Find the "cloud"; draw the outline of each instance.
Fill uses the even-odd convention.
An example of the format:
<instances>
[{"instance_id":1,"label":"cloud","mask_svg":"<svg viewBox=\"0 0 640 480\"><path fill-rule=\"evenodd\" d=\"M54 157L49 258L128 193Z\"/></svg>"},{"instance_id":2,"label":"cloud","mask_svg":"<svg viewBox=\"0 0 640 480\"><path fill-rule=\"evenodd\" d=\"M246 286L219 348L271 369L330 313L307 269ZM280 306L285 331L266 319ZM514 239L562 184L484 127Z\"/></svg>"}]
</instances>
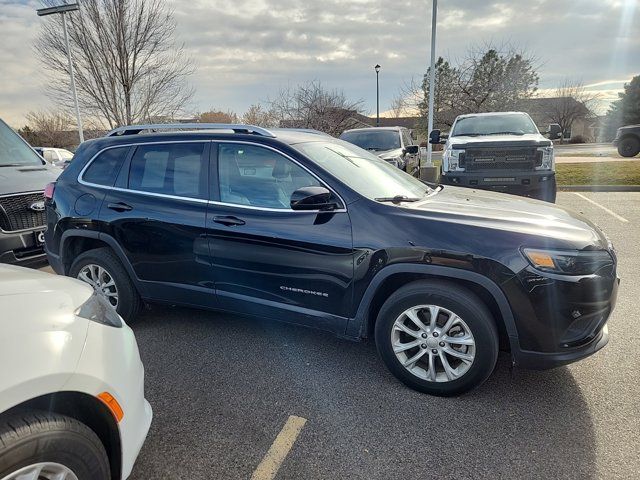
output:
<instances>
[{"instance_id":1,"label":"cloud","mask_svg":"<svg viewBox=\"0 0 640 480\"><path fill-rule=\"evenodd\" d=\"M268 99L281 87L317 79L330 88L341 88L351 98L363 100L370 111L375 111L375 64L380 63L381 110L387 110L398 89L412 78L422 76L428 66L431 4L424 0L263 0L170 0L177 24L177 39L196 60L197 70L192 79L197 92L192 110L231 109L241 112L251 104ZM455 59L462 57L470 46L490 42L501 43L505 41L528 50L540 59L540 88L551 89L568 77L582 80L586 84L595 84L613 79L628 79L639 73L640 35L631 26L639 24L640 15L632 0L617 1L585 0L578 2L561 2L549 0L522 0L483 2L467 0L440 2L436 53ZM3 81L0 90L0 115L18 125L27 111L48 103L43 93L46 84L30 47L42 20L35 15L36 2L0 1L0 61ZM618 83L606 89L620 88Z\"/></svg>"}]
</instances>

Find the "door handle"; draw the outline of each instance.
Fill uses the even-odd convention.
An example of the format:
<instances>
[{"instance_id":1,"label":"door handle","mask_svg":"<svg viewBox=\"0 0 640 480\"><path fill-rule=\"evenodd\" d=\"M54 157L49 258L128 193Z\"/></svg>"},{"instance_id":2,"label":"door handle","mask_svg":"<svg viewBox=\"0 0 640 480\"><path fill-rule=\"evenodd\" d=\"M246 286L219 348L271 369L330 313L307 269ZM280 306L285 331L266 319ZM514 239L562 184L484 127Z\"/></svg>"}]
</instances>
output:
<instances>
[{"instance_id":1,"label":"door handle","mask_svg":"<svg viewBox=\"0 0 640 480\"><path fill-rule=\"evenodd\" d=\"M245 221L233 216L216 216L212 218L214 222L228 226L237 226L244 225Z\"/></svg>"},{"instance_id":2,"label":"door handle","mask_svg":"<svg viewBox=\"0 0 640 480\"><path fill-rule=\"evenodd\" d=\"M127 204L120 202L116 203L110 203L108 204L108 208L118 212L122 212L129 211L133 210L133 207Z\"/></svg>"}]
</instances>

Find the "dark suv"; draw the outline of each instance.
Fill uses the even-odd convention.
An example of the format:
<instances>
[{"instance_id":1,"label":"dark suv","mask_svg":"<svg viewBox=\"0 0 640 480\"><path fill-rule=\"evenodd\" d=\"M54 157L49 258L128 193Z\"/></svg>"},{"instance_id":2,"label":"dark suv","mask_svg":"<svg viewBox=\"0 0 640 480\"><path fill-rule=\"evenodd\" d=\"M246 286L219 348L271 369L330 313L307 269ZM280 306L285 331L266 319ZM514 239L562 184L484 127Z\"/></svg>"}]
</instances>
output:
<instances>
[{"instance_id":1,"label":"dark suv","mask_svg":"<svg viewBox=\"0 0 640 480\"><path fill-rule=\"evenodd\" d=\"M491 192L448 186L430 187L357 146L313 132L266 130L251 125L197 125L123 127L102 138L83 143L47 200L46 250L56 272L82 279L104 294L126 320L134 318L144 302L161 302L237 312L320 328L355 341L373 335L380 354L391 372L412 388L438 395L455 395L482 383L493 370L500 347L510 350L514 364L543 369L572 362L594 353L608 342L606 322L613 308L618 288L615 254L605 235L584 217L548 203ZM209 131L164 131L194 128L205 128Z\"/></svg>"}]
</instances>

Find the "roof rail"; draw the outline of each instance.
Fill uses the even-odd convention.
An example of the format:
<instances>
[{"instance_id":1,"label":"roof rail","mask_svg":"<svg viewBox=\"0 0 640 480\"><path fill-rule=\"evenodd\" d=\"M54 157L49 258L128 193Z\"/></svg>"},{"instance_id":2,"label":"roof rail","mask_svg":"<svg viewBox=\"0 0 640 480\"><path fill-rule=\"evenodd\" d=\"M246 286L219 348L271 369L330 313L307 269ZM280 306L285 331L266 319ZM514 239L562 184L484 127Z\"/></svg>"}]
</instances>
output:
<instances>
[{"instance_id":1,"label":"roof rail","mask_svg":"<svg viewBox=\"0 0 640 480\"><path fill-rule=\"evenodd\" d=\"M107 137L112 136L131 135L138 134L145 131L156 132L160 131L181 130L231 130L235 133L242 133L253 134L268 137L275 137L275 135L270 131L261 127L251 125L235 124L211 123L179 123L175 124L154 124L132 125L119 127L112 130L106 134Z\"/></svg>"}]
</instances>

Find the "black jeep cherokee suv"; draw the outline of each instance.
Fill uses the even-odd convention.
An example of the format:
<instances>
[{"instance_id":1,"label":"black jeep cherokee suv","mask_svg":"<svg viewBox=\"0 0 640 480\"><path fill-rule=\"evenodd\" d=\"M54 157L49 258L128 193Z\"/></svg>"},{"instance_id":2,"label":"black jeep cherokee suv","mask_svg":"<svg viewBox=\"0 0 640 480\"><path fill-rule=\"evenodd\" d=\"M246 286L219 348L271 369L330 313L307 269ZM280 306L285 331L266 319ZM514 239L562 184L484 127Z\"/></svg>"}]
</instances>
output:
<instances>
[{"instance_id":1,"label":"black jeep cherokee suv","mask_svg":"<svg viewBox=\"0 0 640 480\"><path fill-rule=\"evenodd\" d=\"M355 341L373 335L381 357L394 375L412 388L438 395L458 394L482 383L492 373L500 347L510 350L515 364L535 368L547 368L572 362L594 353L608 342L606 322L614 306L618 284L614 251L602 232L582 216L548 203L496 193L448 186L432 188L355 145L308 131L272 130L240 125L125 126L103 138L83 143L47 200L46 251L56 272L82 279L104 294L125 319L133 319L144 302L166 302L248 314L315 327Z\"/></svg>"}]
</instances>

